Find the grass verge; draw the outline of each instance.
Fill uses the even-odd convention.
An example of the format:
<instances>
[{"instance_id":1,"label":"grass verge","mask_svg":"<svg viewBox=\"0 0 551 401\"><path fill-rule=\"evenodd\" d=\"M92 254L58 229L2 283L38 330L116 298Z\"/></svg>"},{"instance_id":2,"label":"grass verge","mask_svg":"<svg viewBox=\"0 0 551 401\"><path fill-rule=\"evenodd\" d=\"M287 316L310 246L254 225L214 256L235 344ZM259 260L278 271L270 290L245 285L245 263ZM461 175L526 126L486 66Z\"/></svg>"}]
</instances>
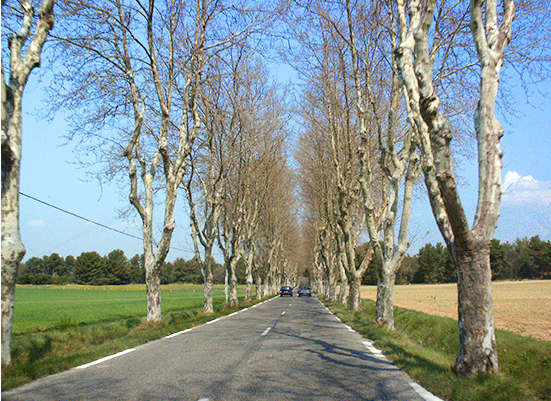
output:
<instances>
[{"instance_id":1,"label":"grass verge","mask_svg":"<svg viewBox=\"0 0 551 401\"><path fill-rule=\"evenodd\" d=\"M551 342L524 337L500 330L496 332L500 369L498 374L486 375L473 379L458 378L452 371L457 352L458 342L457 321L397 307L394 310L396 331L393 332L375 324L375 302L365 299L362 304L363 312L352 312L342 305L332 304L324 300L326 304L341 320L372 341L385 355L391 361L429 391L445 400L481 400L512 401L551 400Z\"/></svg>"},{"instance_id":2,"label":"grass verge","mask_svg":"<svg viewBox=\"0 0 551 401\"><path fill-rule=\"evenodd\" d=\"M155 340L185 329L196 326L254 304L259 301L243 303L243 297L239 297L240 306L236 308L226 307L222 299L215 298L214 305L215 313L207 316L202 314L202 305L175 310L163 311L163 323L156 325L147 324L144 317L128 317L96 322L82 323L68 322L49 329L29 332L14 336L12 340L12 365L2 367L2 391L8 390L30 382L44 376L55 374L121 351Z\"/></svg>"}]
</instances>

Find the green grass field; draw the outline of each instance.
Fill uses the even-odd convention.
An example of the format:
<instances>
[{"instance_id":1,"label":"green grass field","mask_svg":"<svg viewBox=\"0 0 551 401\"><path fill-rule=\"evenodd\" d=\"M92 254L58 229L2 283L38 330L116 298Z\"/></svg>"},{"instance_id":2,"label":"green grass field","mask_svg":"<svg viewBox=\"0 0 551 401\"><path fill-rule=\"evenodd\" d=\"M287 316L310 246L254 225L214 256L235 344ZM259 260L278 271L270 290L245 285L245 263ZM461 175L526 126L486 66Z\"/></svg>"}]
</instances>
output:
<instances>
[{"instance_id":1,"label":"green grass field","mask_svg":"<svg viewBox=\"0 0 551 401\"><path fill-rule=\"evenodd\" d=\"M54 328L111 321L144 316L146 312L146 293L144 285L133 285L129 286L107 286L103 287L85 286L18 286L16 290L16 298L13 331L14 335L46 331ZM163 312L202 307L203 303L203 296L202 287L198 285L168 285L162 287L162 306ZM215 290L215 300L222 300L224 296L223 288L219 286Z\"/></svg>"}]
</instances>

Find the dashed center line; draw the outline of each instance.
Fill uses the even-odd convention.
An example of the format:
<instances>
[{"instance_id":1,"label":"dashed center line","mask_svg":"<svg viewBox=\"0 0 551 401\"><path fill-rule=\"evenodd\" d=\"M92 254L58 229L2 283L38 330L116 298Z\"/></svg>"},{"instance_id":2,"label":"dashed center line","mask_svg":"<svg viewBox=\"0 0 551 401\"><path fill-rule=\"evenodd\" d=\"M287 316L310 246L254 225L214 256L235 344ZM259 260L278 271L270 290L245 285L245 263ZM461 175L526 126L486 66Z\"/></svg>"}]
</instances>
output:
<instances>
[{"instance_id":1,"label":"dashed center line","mask_svg":"<svg viewBox=\"0 0 551 401\"><path fill-rule=\"evenodd\" d=\"M266 336L272 328L273 327L269 327L260 335L262 336Z\"/></svg>"}]
</instances>

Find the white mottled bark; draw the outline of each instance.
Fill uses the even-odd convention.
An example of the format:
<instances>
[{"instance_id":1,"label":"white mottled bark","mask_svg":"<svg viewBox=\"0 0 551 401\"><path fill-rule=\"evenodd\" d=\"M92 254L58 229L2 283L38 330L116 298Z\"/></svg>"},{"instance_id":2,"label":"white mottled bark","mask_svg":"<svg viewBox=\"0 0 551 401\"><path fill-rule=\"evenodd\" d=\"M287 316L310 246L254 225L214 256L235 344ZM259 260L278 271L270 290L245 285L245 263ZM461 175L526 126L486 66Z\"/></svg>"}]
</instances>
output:
<instances>
[{"instance_id":1,"label":"white mottled bark","mask_svg":"<svg viewBox=\"0 0 551 401\"><path fill-rule=\"evenodd\" d=\"M257 266L255 273L255 295L256 295L255 299L259 302L262 298L262 279L258 268Z\"/></svg>"},{"instance_id":2,"label":"white mottled bark","mask_svg":"<svg viewBox=\"0 0 551 401\"><path fill-rule=\"evenodd\" d=\"M372 260L374 253L373 247L369 245L369 247L361 262L360 266L352 272L352 281L350 286L349 299L349 308L350 310L358 312L362 310L361 301L361 283L362 279L370 264Z\"/></svg>"},{"instance_id":3,"label":"white mottled bark","mask_svg":"<svg viewBox=\"0 0 551 401\"><path fill-rule=\"evenodd\" d=\"M252 300L252 296L254 280L253 281L254 259L254 253L252 249L250 249L246 257L246 287L245 302L248 302Z\"/></svg>"},{"instance_id":4,"label":"white mottled bark","mask_svg":"<svg viewBox=\"0 0 551 401\"><path fill-rule=\"evenodd\" d=\"M489 255L489 245L496 228L500 205L501 152L499 142L504 130L495 117L495 104L504 50L509 41L515 3L511 0L504 0L500 26L498 26L497 0L472 0L470 4L471 30L478 53L481 69L480 97L474 120L478 144L479 184L478 204L473 227L469 228L467 219L460 200L453 170L450 147L451 136L449 124L439 108L439 100L432 83L432 66L430 61L428 39L435 8L435 1L426 1L422 7L419 1L412 1L409 8L410 24L408 30L405 4L403 0L397 0L400 23L400 46L398 50L401 74L409 97L409 113L419 131L423 160L423 170L433 212L440 230L454 257L458 272L459 345L455 369L457 375L473 377L480 374L499 370L494 330Z\"/></svg>"},{"instance_id":5,"label":"white mottled bark","mask_svg":"<svg viewBox=\"0 0 551 401\"><path fill-rule=\"evenodd\" d=\"M1 284L2 338L1 354L2 364L11 364L11 349L12 325L15 302L15 284L17 268L26 251L20 237L19 224L19 200L22 124L22 100L24 91L29 75L33 69L40 66L42 48L49 32L53 28L54 20L53 10L54 0L44 0L41 5L35 30L32 32L35 9L30 1L24 0L19 2L22 18L20 31L11 35L9 39L10 73L7 83L4 71L4 51L2 54L1 87L2 115L1 149L2 167L2 232L1 255L2 263ZM30 37L31 39L24 54L22 53ZM2 1L2 8L6 5Z\"/></svg>"},{"instance_id":6,"label":"white mottled bark","mask_svg":"<svg viewBox=\"0 0 551 401\"><path fill-rule=\"evenodd\" d=\"M150 71L155 86L156 98L161 116L161 123L157 136L157 149L151 159L146 159L142 152L141 145L142 126L146 108L142 96L136 83L128 43L128 32L122 28L122 43L124 51L124 61L134 113L135 128L124 153L129 162L129 175L131 186L129 200L142 219L143 244L145 261L147 298L147 322L154 323L161 323L161 300L160 273L161 267L169 251L173 232L175 227L174 212L178 191L186 171L186 164L201 123L196 99L199 86L199 76L202 69L205 38L205 11L198 6L193 52L186 76L185 89L186 106L178 134L178 145L174 154L169 150L168 141L170 129L175 80L174 72L175 68L174 54L176 19L175 9L171 9L169 20L171 35L168 39L167 79L162 78L156 51L156 39L154 35L155 16L155 7L154 0L150 0L147 18L147 40L150 57ZM164 174L165 190L163 232L155 250L153 242L154 187L160 163ZM143 186L143 198L138 195L138 173ZM117 2L119 17L123 21L124 10L122 4ZM188 116L192 117L193 122L188 125Z\"/></svg>"},{"instance_id":7,"label":"white mottled bark","mask_svg":"<svg viewBox=\"0 0 551 401\"><path fill-rule=\"evenodd\" d=\"M356 93L356 109L359 117L360 133L360 175L359 179L362 192L364 211L371 244L369 252L365 256L358 271L353 271L354 282L360 280L373 256L377 257L381 262L381 268L377 273L376 323L394 330L393 302L395 277L408 246L407 240L411 213L412 195L413 187L420 173L416 152L414 131L410 130L401 143L401 154L396 148L400 148L396 135L397 117L400 98L400 86L396 58L394 53L392 59L393 69L390 98L387 114L387 128L383 129L381 111L369 79L377 71L365 71L369 78L364 82L360 80L359 53L356 44L351 2L347 0L346 5L352 66ZM382 188L377 188L382 194L379 206L373 196L375 183L373 171L376 166L382 173ZM374 161L374 157L370 148L370 137L378 137L379 150L378 167ZM400 195L402 180L404 189L402 214L399 218L398 202ZM351 310L361 310L360 302L351 298ZM398 218L400 220L397 242L395 238L395 230ZM376 127L376 133L368 130L369 125ZM394 36L390 35L393 48L395 43ZM357 296L354 289L352 295Z\"/></svg>"},{"instance_id":8,"label":"white mottled bark","mask_svg":"<svg viewBox=\"0 0 551 401\"><path fill-rule=\"evenodd\" d=\"M198 240L202 244L204 251L204 259L202 265L202 269L204 289L204 301L203 314L210 314L214 312L213 303L213 283L212 260L212 251L217 237L218 227L222 204L221 199L221 189L217 184L224 184L216 179L212 173L205 187L206 191L206 209L204 226L201 231L199 227L199 222L195 210L195 205L192 195L191 182L194 174L191 174L186 186L186 192L190 209L190 222L192 229L192 235L194 243L196 258L199 262L202 260L198 245Z\"/></svg>"}]
</instances>

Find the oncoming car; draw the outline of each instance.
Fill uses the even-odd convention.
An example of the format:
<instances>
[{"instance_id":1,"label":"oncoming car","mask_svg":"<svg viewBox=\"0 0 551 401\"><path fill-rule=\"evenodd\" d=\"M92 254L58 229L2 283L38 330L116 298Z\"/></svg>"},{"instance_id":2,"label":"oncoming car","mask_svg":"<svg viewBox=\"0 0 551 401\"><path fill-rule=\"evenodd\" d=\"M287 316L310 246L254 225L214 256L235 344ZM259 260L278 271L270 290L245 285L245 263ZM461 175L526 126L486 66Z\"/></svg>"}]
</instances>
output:
<instances>
[{"instance_id":1,"label":"oncoming car","mask_svg":"<svg viewBox=\"0 0 551 401\"><path fill-rule=\"evenodd\" d=\"M299 297L305 295L303 296L307 296L311 297L312 296L312 292L311 288L306 286L303 286L298 289L298 295Z\"/></svg>"},{"instance_id":2,"label":"oncoming car","mask_svg":"<svg viewBox=\"0 0 551 401\"><path fill-rule=\"evenodd\" d=\"M292 297L293 295L292 288L289 286L282 286L280 290L280 296L283 297L284 295L288 295Z\"/></svg>"}]
</instances>

